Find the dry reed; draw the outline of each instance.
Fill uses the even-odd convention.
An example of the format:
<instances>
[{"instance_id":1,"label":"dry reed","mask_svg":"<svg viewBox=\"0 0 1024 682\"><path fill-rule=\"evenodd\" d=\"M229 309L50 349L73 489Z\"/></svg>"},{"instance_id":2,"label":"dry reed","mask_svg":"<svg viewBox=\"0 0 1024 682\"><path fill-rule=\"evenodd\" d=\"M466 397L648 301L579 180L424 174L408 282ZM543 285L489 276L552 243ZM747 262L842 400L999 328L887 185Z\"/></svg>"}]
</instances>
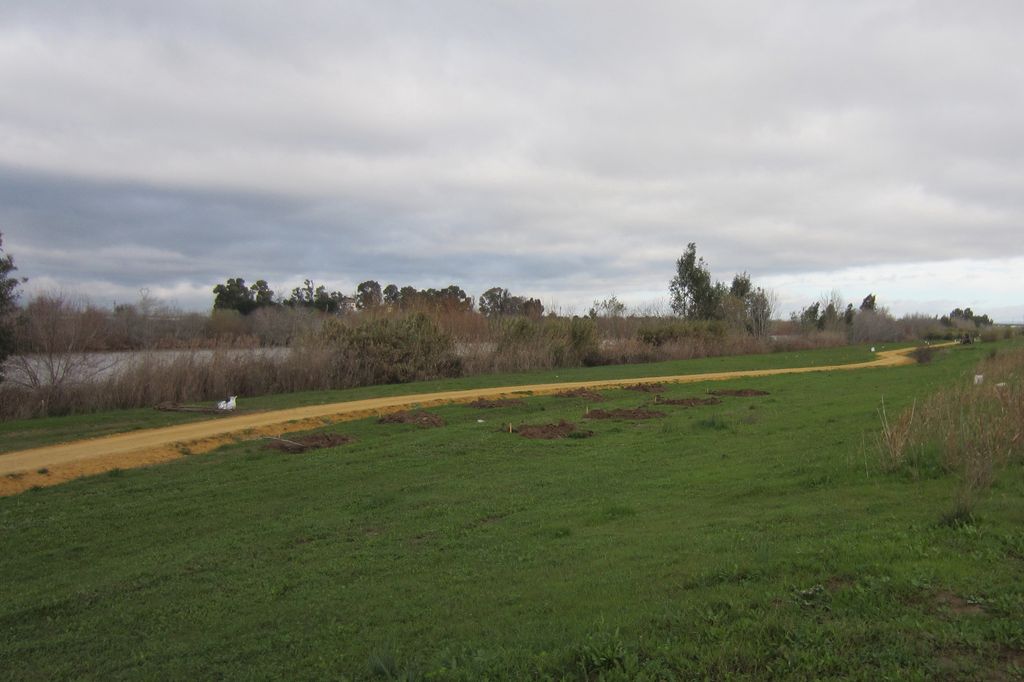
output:
<instances>
[{"instance_id":1,"label":"dry reed","mask_svg":"<svg viewBox=\"0 0 1024 682\"><path fill-rule=\"evenodd\" d=\"M949 518L955 520L969 517L981 493L989 487L1002 467L1024 461L1024 349L997 354L983 361L975 372L983 376L981 384L974 384L973 375L936 394L905 412L892 425L881 409L882 431L877 440L883 469L894 470L909 466L908 453L919 447L922 452L929 448L937 454L936 464L944 470L958 475L959 481L954 498L954 508Z\"/></svg>"}]
</instances>

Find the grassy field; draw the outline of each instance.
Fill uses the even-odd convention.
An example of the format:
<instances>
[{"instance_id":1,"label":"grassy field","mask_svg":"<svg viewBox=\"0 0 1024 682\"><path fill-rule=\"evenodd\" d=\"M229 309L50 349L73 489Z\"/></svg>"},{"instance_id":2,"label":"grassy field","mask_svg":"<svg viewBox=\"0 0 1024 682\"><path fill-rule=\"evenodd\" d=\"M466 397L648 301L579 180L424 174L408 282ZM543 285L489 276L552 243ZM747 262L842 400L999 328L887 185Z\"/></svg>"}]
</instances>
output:
<instances>
[{"instance_id":1,"label":"grassy field","mask_svg":"<svg viewBox=\"0 0 1024 682\"><path fill-rule=\"evenodd\" d=\"M711 358L632 365L621 365L587 368L567 368L549 371L483 375L464 378L329 391L306 392L241 398L238 413L320 404L367 398L451 390L558 382L688 374L735 370L846 364L868 361L874 357L864 345L795 352ZM0 453L8 452L77 439L102 436L137 429L165 426L218 417L204 414L164 412L146 408L48 418L0 422Z\"/></svg>"},{"instance_id":2,"label":"grassy field","mask_svg":"<svg viewBox=\"0 0 1024 682\"><path fill-rule=\"evenodd\" d=\"M699 396L708 388L757 388L770 394L692 408L651 406L668 416L644 421L585 419L587 409L635 408L650 403L651 396L627 390L605 391L601 405L554 397L528 398L523 405L489 410L456 405L432 410L448 423L436 430L360 420L331 428L357 440L339 447L290 456L245 443L151 468L117 472L0 500L0 675L19 679L86 678L491 679L891 678L1019 679L1024 672L1024 473L1018 465L1001 472L967 524L941 524L951 505L957 478L925 465L918 476L882 473L873 443L882 398L891 412L972 372L993 345L951 349L926 365L669 386L664 397ZM594 433L591 437L537 442L507 432L509 425L554 423L565 418ZM601 378L593 373L658 373L643 365L557 372L560 378ZM784 360L778 355L705 361L708 371Z\"/></svg>"}]
</instances>

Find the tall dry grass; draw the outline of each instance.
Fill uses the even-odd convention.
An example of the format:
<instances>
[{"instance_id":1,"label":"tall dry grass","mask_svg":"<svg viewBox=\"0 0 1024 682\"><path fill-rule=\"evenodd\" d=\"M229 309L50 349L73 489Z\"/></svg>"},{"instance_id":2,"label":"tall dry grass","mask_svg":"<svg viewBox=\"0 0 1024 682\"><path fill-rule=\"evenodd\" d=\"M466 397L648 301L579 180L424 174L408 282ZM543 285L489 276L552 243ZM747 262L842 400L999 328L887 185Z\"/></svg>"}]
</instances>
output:
<instances>
[{"instance_id":1,"label":"tall dry grass","mask_svg":"<svg viewBox=\"0 0 1024 682\"><path fill-rule=\"evenodd\" d=\"M883 398L881 406L878 411L882 427L880 433L876 437L876 445L880 453L882 462L882 468L887 471L894 471L906 465L908 454L913 444L916 408L916 400L909 410L904 411L890 421Z\"/></svg>"},{"instance_id":2,"label":"tall dry grass","mask_svg":"<svg viewBox=\"0 0 1024 682\"><path fill-rule=\"evenodd\" d=\"M893 423L881 411L882 429L877 441L882 465L887 470L914 469L916 457L932 452L937 459L935 463L945 471L957 474L959 479L952 510L946 519L953 521L969 518L980 496L992 483L1000 469L1010 464L1024 462L1024 349L995 354L982 362L975 372L984 378L976 385L973 374L954 385L931 396L920 405L903 412Z\"/></svg>"}]
</instances>

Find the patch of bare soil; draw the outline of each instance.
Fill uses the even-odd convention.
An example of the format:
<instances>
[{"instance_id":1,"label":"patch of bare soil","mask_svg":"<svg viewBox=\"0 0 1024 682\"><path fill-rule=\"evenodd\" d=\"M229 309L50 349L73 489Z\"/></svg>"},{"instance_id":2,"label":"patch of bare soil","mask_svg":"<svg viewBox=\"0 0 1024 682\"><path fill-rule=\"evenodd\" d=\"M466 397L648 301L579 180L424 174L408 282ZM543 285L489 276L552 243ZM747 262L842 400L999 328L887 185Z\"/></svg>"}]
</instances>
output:
<instances>
[{"instance_id":1,"label":"patch of bare soil","mask_svg":"<svg viewBox=\"0 0 1024 682\"><path fill-rule=\"evenodd\" d=\"M590 410L585 417L592 419L624 419L639 420L666 417L666 413L641 408L633 409L627 409L626 408L611 410L600 410L602 409Z\"/></svg>"},{"instance_id":2,"label":"patch of bare soil","mask_svg":"<svg viewBox=\"0 0 1024 682\"><path fill-rule=\"evenodd\" d=\"M580 388L557 393L555 395L556 397L569 398L581 398L595 402L602 402L606 398L594 390Z\"/></svg>"},{"instance_id":3,"label":"patch of bare soil","mask_svg":"<svg viewBox=\"0 0 1024 682\"><path fill-rule=\"evenodd\" d=\"M853 581L847 578L836 576L832 576L826 581L825 586L829 591L833 593L849 588L854 584Z\"/></svg>"},{"instance_id":4,"label":"patch of bare soil","mask_svg":"<svg viewBox=\"0 0 1024 682\"><path fill-rule=\"evenodd\" d=\"M316 433L286 438L280 437L268 437L269 443L264 447L290 453L299 453L307 451L346 444L354 441L353 437L337 433Z\"/></svg>"},{"instance_id":5,"label":"patch of bare soil","mask_svg":"<svg viewBox=\"0 0 1024 682\"><path fill-rule=\"evenodd\" d=\"M571 437L578 438L589 437L593 435L593 432L580 429L573 423L562 420L556 424L528 425L522 425L516 428L515 432L525 438L540 439L559 439Z\"/></svg>"},{"instance_id":6,"label":"patch of bare soil","mask_svg":"<svg viewBox=\"0 0 1024 682\"><path fill-rule=\"evenodd\" d=\"M971 602L947 590L944 590L937 593L935 599L938 605L946 608L953 613L958 615L969 614L980 614L984 612L983 608L979 605Z\"/></svg>"},{"instance_id":7,"label":"patch of bare soil","mask_svg":"<svg viewBox=\"0 0 1024 682\"><path fill-rule=\"evenodd\" d=\"M446 425L445 420L440 416L421 410L411 410L392 413L384 416L379 419L379 423L400 424L413 424L425 428L442 427Z\"/></svg>"},{"instance_id":8,"label":"patch of bare soil","mask_svg":"<svg viewBox=\"0 0 1024 682\"><path fill-rule=\"evenodd\" d=\"M709 391L709 394L714 396L729 397L752 397L769 395L769 392L755 389L722 389L720 390Z\"/></svg>"},{"instance_id":9,"label":"patch of bare soil","mask_svg":"<svg viewBox=\"0 0 1024 682\"><path fill-rule=\"evenodd\" d=\"M496 408L500 408L517 406L521 406L525 403L519 399L497 399L493 400L485 399L479 399L468 404L470 407L487 409Z\"/></svg>"},{"instance_id":10,"label":"patch of bare soil","mask_svg":"<svg viewBox=\"0 0 1024 682\"><path fill-rule=\"evenodd\" d=\"M720 399L716 397L702 398L667 399L656 395L654 403L660 405L671 405L687 407L692 407L706 405L712 405L721 403Z\"/></svg>"},{"instance_id":11,"label":"patch of bare soil","mask_svg":"<svg viewBox=\"0 0 1024 682\"><path fill-rule=\"evenodd\" d=\"M659 393L665 390L664 384L656 383L639 383L637 384L624 386L623 389L628 390L650 393Z\"/></svg>"},{"instance_id":12,"label":"patch of bare soil","mask_svg":"<svg viewBox=\"0 0 1024 682\"><path fill-rule=\"evenodd\" d=\"M1024 651L1017 650L1005 646L1000 648L999 655L999 659L1010 667L1020 669L1024 669Z\"/></svg>"}]
</instances>

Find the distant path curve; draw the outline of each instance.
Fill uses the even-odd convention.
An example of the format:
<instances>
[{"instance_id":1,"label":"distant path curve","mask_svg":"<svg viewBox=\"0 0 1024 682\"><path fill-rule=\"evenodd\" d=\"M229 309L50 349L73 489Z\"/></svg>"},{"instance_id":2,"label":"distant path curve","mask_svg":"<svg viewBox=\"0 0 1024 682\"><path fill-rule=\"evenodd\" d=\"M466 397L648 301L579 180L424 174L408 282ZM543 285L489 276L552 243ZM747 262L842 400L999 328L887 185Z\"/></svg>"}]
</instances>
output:
<instances>
[{"instance_id":1,"label":"distant path curve","mask_svg":"<svg viewBox=\"0 0 1024 682\"><path fill-rule=\"evenodd\" d=\"M541 395L581 388L600 389L651 383L688 383L816 372L888 367L911 364L910 348L878 352L875 360L852 364L721 372L484 388L376 398L253 413L152 429L141 430L13 452L0 455L0 495L9 495L37 486L52 485L83 476L121 468L133 468L209 451L226 443L318 427L335 422L359 419L404 409L416 405L424 407L525 394Z\"/></svg>"}]
</instances>

